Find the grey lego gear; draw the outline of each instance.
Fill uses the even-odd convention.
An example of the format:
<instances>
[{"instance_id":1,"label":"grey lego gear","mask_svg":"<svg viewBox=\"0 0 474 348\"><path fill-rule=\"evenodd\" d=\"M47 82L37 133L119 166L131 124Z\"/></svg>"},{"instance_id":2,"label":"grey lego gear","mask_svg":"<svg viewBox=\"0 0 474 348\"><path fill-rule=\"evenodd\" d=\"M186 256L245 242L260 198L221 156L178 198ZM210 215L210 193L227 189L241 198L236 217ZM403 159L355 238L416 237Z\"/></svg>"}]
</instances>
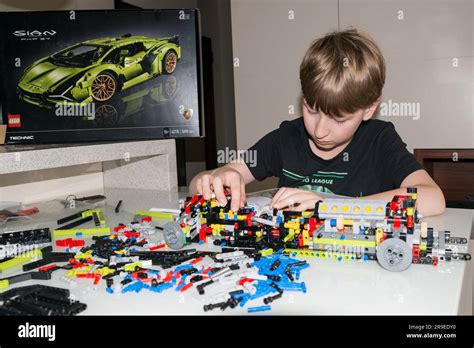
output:
<instances>
[{"instance_id":1,"label":"grey lego gear","mask_svg":"<svg viewBox=\"0 0 474 348\"><path fill-rule=\"evenodd\" d=\"M170 221L164 225L163 229L163 233L166 244L172 249L177 250L182 249L185 241L185 237L182 229L178 223L173 221Z\"/></svg>"},{"instance_id":2,"label":"grey lego gear","mask_svg":"<svg viewBox=\"0 0 474 348\"><path fill-rule=\"evenodd\" d=\"M409 267L412 262L412 251L410 247L407 243L400 239L396 238L387 239L380 244L377 249L377 258L378 262L381 266L387 270L392 271L398 272L403 271Z\"/></svg>"}]
</instances>

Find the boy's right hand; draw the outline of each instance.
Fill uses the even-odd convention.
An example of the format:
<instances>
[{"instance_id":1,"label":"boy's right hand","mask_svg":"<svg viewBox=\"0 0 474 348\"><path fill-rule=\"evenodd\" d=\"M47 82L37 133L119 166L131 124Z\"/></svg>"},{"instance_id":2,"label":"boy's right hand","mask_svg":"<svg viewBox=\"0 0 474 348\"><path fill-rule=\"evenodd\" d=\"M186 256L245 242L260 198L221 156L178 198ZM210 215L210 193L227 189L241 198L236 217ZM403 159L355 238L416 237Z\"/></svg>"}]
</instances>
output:
<instances>
[{"instance_id":1,"label":"boy's right hand","mask_svg":"<svg viewBox=\"0 0 474 348\"><path fill-rule=\"evenodd\" d=\"M245 190L245 184L244 179L240 173L240 172L232 168L224 166L225 167L218 168L210 172L206 172L199 174L196 178L196 186L197 192L203 195L204 199L208 200L212 198L212 193L215 193L215 196L218 202L223 206L227 204L227 200L225 191L226 187L230 189L231 197L231 210L236 211L245 204L246 199Z\"/></svg>"}]
</instances>

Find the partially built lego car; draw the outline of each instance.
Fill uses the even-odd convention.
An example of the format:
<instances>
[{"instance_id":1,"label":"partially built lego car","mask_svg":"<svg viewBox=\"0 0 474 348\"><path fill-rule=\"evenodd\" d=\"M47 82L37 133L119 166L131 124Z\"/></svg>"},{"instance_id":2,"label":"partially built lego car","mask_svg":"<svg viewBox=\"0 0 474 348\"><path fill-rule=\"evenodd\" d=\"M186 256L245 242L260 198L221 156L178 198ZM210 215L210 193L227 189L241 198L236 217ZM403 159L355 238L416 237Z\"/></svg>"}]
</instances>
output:
<instances>
[{"instance_id":1,"label":"partially built lego car","mask_svg":"<svg viewBox=\"0 0 474 348\"><path fill-rule=\"evenodd\" d=\"M240 248L271 249L282 249L294 256L311 257L341 260L376 260L384 269L392 271L402 271L408 268L412 263L437 265L439 261L462 260L470 260L472 255L456 250L461 246L466 246L467 238L452 238L449 231L435 231L422 222L416 208L417 193L416 188L407 188L407 195L396 195L391 201L354 199L327 199L316 203L314 211L300 212L264 209L260 210L248 205L235 212L230 210L230 201L223 208L214 198L207 201L199 194L180 203L180 214L176 221L168 222L164 228L164 239L171 249L180 249L192 242L205 243L210 236L215 244Z\"/></svg>"}]
</instances>

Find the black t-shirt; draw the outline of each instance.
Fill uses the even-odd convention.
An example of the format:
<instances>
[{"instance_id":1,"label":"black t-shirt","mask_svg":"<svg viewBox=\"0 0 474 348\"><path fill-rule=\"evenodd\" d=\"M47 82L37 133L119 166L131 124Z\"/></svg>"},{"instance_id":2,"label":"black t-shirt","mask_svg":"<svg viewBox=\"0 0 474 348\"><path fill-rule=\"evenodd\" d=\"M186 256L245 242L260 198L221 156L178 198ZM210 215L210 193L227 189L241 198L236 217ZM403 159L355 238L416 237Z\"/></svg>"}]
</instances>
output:
<instances>
[{"instance_id":1,"label":"black t-shirt","mask_svg":"<svg viewBox=\"0 0 474 348\"><path fill-rule=\"evenodd\" d=\"M332 159L324 160L312 152L309 143L309 138L304 126L303 117L294 120L282 122L279 128L266 135L248 150L255 150L252 163L247 159L252 157L243 158L254 177L260 181L271 176L279 177L278 187L295 187L315 191L351 196L365 196L398 188L406 177L413 172L423 168L406 148L405 144L397 133L392 123L379 120L370 120L362 123L345 149Z\"/></svg>"}]
</instances>

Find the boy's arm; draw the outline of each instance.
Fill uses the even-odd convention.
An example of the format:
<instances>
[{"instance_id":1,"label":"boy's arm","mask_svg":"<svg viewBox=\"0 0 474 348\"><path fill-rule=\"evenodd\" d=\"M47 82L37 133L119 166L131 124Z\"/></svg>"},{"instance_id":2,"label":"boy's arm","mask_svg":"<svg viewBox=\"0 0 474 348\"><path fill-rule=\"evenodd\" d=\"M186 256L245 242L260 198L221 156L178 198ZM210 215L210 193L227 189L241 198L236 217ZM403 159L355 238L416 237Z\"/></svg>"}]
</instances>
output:
<instances>
[{"instance_id":1,"label":"boy's arm","mask_svg":"<svg viewBox=\"0 0 474 348\"><path fill-rule=\"evenodd\" d=\"M406 187L417 187L417 207L419 212L424 216L429 216L442 214L445 210L445 198L440 188L429 175L425 170L421 169L409 174L402 182L400 188L368 196L361 197L364 199L377 199L390 201L397 194L401 195L406 194Z\"/></svg>"}]
</instances>

